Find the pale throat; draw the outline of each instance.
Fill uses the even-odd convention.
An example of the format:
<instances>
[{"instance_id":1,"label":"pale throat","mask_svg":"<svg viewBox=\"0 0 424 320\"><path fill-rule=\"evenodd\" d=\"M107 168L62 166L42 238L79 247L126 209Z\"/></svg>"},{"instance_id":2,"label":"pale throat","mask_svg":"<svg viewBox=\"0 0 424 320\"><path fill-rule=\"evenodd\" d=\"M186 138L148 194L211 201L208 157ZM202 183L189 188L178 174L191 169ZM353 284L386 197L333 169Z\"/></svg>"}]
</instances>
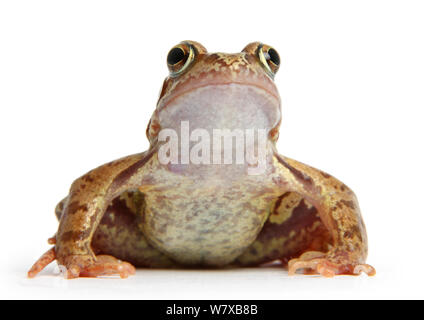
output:
<instances>
[{"instance_id":1,"label":"pale throat","mask_svg":"<svg viewBox=\"0 0 424 320\"><path fill-rule=\"evenodd\" d=\"M189 168L188 164L219 164L230 165L233 169L221 166L205 168L201 166L203 170L226 173L244 172L246 167L257 166L258 160L263 168L257 174L266 172L264 167L272 151L272 143L269 138L269 133L280 121L279 101L264 90L256 86L236 84L229 84L225 85L212 85L195 89L173 99L174 100L159 112L159 121L161 129L158 140L166 144L166 152L160 153L170 164L171 171L185 171ZM177 151L170 153L172 145L170 138L174 141ZM217 162L218 157L222 162Z\"/></svg>"},{"instance_id":2,"label":"pale throat","mask_svg":"<svg viewBox=\"0 0 424 320\"><path fill-rule=\"evenodd\" d=\"M204 129L212 133L212 129L239 129L243 130L248 129L264 129L268 131L277 125L281 117L278 100L266 91L257 87L251 85L231 84L223 85L212 85L195 89L187 92L175 99L159 112L159 121L161 128L167 128L180 131L182 121L189 122L191 129Z\"/></svg>"}]
</instances>

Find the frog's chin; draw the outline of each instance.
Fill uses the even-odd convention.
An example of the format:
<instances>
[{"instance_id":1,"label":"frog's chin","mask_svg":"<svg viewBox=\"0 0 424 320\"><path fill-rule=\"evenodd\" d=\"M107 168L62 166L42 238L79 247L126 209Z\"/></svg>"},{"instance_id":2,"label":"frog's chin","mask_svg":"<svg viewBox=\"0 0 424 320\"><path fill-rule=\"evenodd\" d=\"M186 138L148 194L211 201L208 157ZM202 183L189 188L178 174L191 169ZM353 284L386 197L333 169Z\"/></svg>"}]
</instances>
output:
<instances>
[{"instance_id":1,"label":"frog's chin","mask_svg":"<svg viewBox=\"0 0 424 320\"><path fill-rule=\"evenodd\" d=\"M159 122L162 129L166 128L180 131L182 123L189 124L191 131L197 129L202 129L207 130L210 134L215 129L228 129L232 130L239 129L243 130L254 129L252 130L263 129L269 131L279 124L281 118L280 105L279 99L264 89L258 86L233 83L227 84L209 85L197 88L183 93L168 102L166 106L158 109Z\"/></svg>"}]
</instances>

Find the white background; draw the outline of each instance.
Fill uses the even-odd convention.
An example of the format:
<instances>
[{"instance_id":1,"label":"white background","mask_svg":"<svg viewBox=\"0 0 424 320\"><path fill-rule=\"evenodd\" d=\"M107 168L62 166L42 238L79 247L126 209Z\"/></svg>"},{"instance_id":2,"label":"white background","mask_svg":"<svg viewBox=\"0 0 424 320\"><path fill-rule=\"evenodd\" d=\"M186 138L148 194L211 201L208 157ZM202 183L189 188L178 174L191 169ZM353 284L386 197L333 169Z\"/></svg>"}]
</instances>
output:
<instances>
[{"instance_id":1,"label":"white background","mask_svg":"<svg viewBox=\"0 0 424 320\"><path fill-rule=\"evenodd\" d=\"M424 32L424 4L419 1L189 1L2 1L0 5L1 215L0 298L143 298L154 299L219 298L223 299L366 298L424 298L422 273L424 220L423 200ZM276 82L282 98L283 120L278 146L281 153L329 172L348 184L358 196L369 236L369 263L376 267L378 274L374 278L341 276L333 279L305 276L288 277L286 271L278 268L219 271L185 271L139 270L136 276L126 279L82 279L67 281L53 274L53 264L34 280L26 279L26 270L48 247L46 239L56 231L57 225L53 210L57 202L65 196L72 181L87 171L105 162L146 149L145 127L154 108L160 87L167 74L166 54L173 45L185 39L198 40L211 51L239 52L247 43L258 40L273 46L279 51L282 63Z\"/></svg>"}]
</instances>

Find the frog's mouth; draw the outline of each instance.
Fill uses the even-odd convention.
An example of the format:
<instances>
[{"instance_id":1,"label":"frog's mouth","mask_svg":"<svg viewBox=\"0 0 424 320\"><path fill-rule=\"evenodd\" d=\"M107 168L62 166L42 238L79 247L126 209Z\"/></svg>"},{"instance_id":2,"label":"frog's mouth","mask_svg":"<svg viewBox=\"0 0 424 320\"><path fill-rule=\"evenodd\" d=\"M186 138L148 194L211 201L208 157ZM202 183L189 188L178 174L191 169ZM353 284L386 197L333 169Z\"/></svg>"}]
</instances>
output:
<instances>
[{"instance_id":1,"label":"frog's mouth","mask_svg":"<svg viewBox=\"0 0 424 320\"><path fill-rule=\"evenodd\" d=\"M232 130L237 129L265 129L268 131L277 126L281 119L280 104L279 97L265 89L259 86L247 84L230 83L228 84L211 84L199 87L183 92L169 100L166 105L161 105L158 109L159 122L162 128L169 128L180 131L181 121L188 121L191 129L205 129L210 132L214 129L228 129Z\"/></svg>"}]
</instances>

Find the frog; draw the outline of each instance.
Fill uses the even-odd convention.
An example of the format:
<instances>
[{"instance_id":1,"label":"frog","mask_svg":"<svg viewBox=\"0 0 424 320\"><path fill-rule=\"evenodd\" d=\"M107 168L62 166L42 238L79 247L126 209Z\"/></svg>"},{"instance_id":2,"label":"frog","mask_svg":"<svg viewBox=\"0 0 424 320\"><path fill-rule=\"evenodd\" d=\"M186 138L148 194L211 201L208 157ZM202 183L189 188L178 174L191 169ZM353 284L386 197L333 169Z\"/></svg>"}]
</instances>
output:
<instances>
[{"instance_id":1,"label":"frog","mask_svg":"<svg viewBox=\"0 0 424 320\"><path fill-rule=\"evenodd\" d=\"M52 247L39 258L27 273L31 279L54 260L63 267L65 278L119 276L124 279L135 274L136 268L179 269L201 268L205 269L259 267L277 263L288 270L288 275L315 274L327 277L338 275L375 275L375 269L366 262L368 251L367 233L356 196L348 186L328 173L282 155L276 149L282 119L281 99L274 80L281 63L279 54L275 48L261 42L253 42L237 53L208 52L201 43L186 40L179 43L170 50L166 60L169 72L162 85L156 107L147 126L148 150L109 162L86 173L72 183L68 195L56 206L55 213L59 222L58 231L47 241ZM199 157L187 160L181 144L173 142L180 154L171 153L171 138L176 137L182 140L191 129L192 135L197 128L201 130L188 145L196 148L195 142L218 129L231 133L252 130L257 133L249 146L257 149L249 161L233 161L233 154L222 163L225 151L234 151L245 140L237 140L237 134L231 136L237 143L220 149L215 147L217 163L207 162L212 156L206 147L189 152ZM164 137L163 132L174 133ZM259 144L262 151L259 158Z\"/></svg>"}]
</instances>

